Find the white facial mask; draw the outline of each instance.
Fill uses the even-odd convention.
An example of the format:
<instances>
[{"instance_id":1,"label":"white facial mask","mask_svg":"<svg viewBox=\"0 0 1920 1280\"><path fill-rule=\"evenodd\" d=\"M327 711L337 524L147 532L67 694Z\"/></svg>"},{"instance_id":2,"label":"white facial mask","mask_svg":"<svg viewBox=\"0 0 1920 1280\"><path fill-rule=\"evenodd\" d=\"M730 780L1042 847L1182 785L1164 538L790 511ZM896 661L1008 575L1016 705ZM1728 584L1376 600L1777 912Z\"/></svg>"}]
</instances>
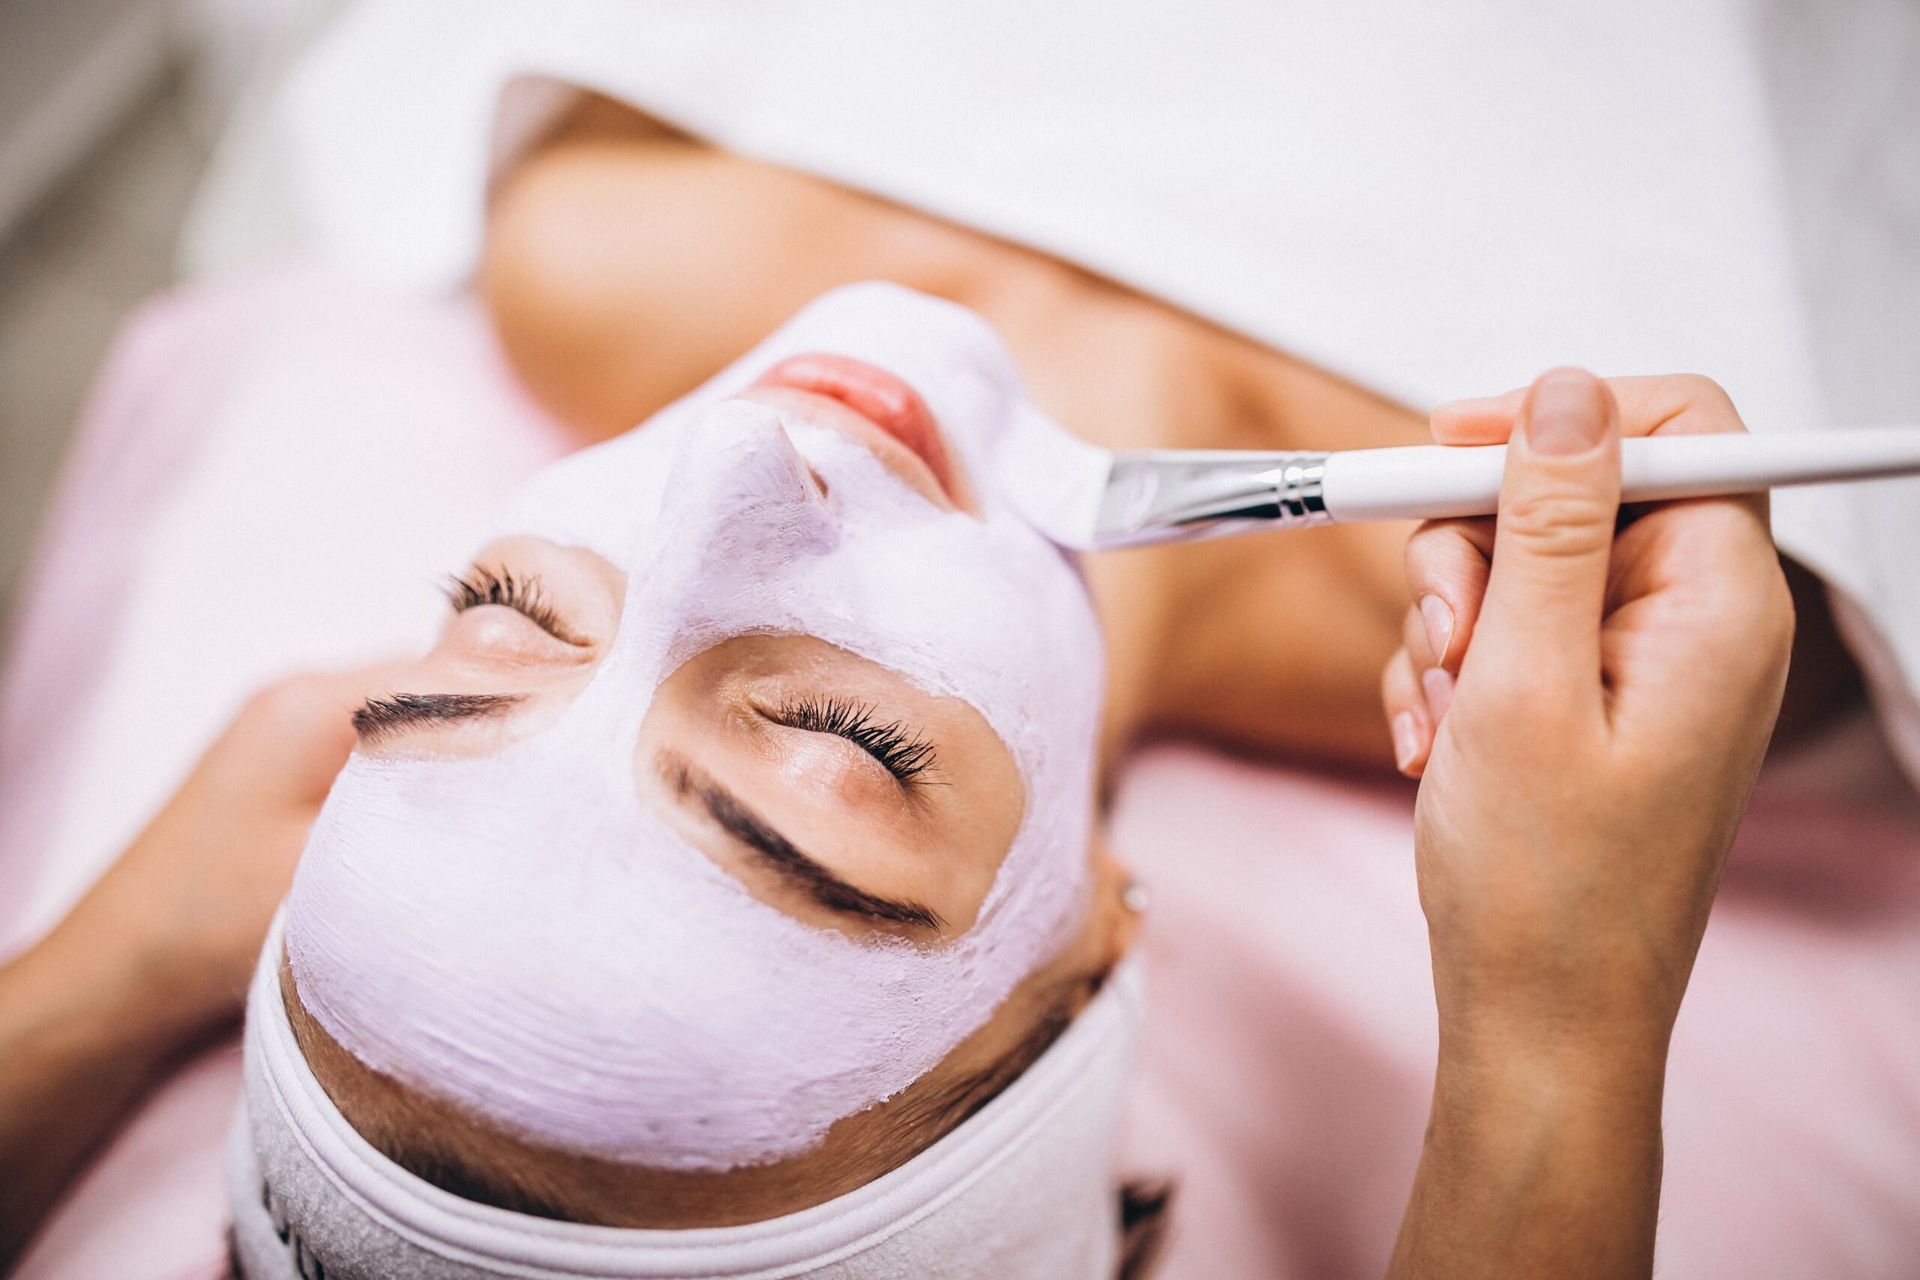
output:
<instances>
[{"instance_id":1,"label":"white facial mask","mask_svg":"<svg viewBox=\"0 0 1920 1280\"><path fill-rule=\"evenodd\" d=\"M1061 947L1084 907L1102 652L1089 602L1072 564L987 492L984 519L937 510L846 437L756 404L724 400L785 356L814 350L857 357L898 374L920 391L978 486L987 446L1034 415L993 333L968 311L891 286L865 284L828 294L703 389L627 435L564 461L535 479L499 527L597 551L629 575L619 629L595 678L557 723L482 759L380 759L357 753L338 779L312 835L287 905L287 953L302 1001L326 1030L367 1065L540 1145L673 1170L719 1170L793 1156L818 1144L832 1123L900 1092L983 1023L1017 983ZM722 640L747 633L811 634L973 706L1009 748L1026 793L1021 823L973 928L940 948L852 937L807 926L756 899L649 810L636 789L636 739L656 689L682 662Z\"/></svg>"}]
</instances>

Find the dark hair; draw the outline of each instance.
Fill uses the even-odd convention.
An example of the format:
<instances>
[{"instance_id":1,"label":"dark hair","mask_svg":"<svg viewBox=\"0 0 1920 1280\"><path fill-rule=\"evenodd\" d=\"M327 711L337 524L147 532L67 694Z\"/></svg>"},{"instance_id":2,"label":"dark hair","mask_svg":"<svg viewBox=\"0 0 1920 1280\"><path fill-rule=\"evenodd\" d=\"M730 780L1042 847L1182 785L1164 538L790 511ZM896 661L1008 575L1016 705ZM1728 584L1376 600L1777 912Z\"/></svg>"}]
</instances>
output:
<instances>
[{"instance_id":1,"label":"dark hair","mask_svg":"<svg viewBox=\"0 0 1920 1280\"><path fill-rule=\"evenodd\" d=\"M1120 1193L1120 1216L1121 1250L1115 1280L1144 1280L1159 1261L1165 1246L1171 1224L1170 1210L1175 1192L1173 1181L1166 1179L1130 1180L1123 1184Z\"/></svg>"},{"instance_id":2,"label":"dark hair","mask_svg":"<svg viewBox=\"0 0 1920 1280\"><path fill-rule=\"evenodd\" d=\"M1055 980L1035 997L1042 1011L1016 1045L984 1069L963 1076L912 1102L899 1117L905 1150L922 1151L982 1109L1033 1065L1058 1039L1082 1009L1101 991L1113 969L1110 963ZM383 1125L381 1131L362 1134L404 1169L464 1199L528 1215L560 1220L572 1220L567 1193L526 1167L480 1162L466 1158L459 1143L434 1142L427 1132ZM1157 1260L1165 1240L1173 1187L1163 1182L1128 1182L1119 1189L1113 1222L1121 1240L1117 1280L1141 1280Z\"/></svg>"}]
</instances>

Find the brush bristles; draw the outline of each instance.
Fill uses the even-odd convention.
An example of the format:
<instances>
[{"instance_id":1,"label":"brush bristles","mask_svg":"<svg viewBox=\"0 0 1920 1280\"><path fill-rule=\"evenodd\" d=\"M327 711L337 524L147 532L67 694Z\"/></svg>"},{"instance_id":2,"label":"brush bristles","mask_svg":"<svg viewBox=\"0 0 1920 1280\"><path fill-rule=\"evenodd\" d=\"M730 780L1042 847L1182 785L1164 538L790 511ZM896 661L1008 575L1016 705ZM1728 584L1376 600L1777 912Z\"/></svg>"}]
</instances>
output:
<instances>
[{"instance_id":1,"label":"brush bristles","mask_svg":"<svg viewBox=\"0 0 1920 1280\"><path fill-rule=\"evenodd\" d=\"M1093 549L1096 525L1113 462L1113 453L1076 437L1035 410L1019 414L1009 428L991 462L998 485L1026 519L1054 542L1073 549Z\"/></svg>"}]
</instances>

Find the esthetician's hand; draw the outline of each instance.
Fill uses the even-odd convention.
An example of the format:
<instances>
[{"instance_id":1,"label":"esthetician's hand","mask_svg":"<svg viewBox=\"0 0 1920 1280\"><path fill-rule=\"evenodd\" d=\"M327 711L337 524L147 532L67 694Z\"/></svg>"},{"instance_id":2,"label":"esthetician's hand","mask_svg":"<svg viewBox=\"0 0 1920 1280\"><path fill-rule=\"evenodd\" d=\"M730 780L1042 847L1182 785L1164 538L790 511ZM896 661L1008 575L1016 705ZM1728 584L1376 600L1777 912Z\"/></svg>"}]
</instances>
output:
<instances>
[{"instance_id":1,"label":"esthetician's hand","mask_svg":"<svg viewBox=\"0 0 1920 1280\"><path fill-rule=\"evenodd\" d=\"M1431 941L1441 1046L1432 1127L1398 1259L1420 1273L1641 1274L1650 1261L1659 1170L1659 1113L1667 1046L1725 860L1780 706L1794 621L1761 496L1664 503L1618 528L1619 436L1743 430L1731 403L1711 381L1689 377L1600 380L1577 370L1555 370L1522 392L1444 407L1432 416L1435 438L1454 445L1512 441L1498 519L1431 522L1415 532L1406 553L1413 598L1402 647L1384 673L1384 698L1403 772L1423 779L1416 807L1416 868Z\"/></svg>"}]
</instances>

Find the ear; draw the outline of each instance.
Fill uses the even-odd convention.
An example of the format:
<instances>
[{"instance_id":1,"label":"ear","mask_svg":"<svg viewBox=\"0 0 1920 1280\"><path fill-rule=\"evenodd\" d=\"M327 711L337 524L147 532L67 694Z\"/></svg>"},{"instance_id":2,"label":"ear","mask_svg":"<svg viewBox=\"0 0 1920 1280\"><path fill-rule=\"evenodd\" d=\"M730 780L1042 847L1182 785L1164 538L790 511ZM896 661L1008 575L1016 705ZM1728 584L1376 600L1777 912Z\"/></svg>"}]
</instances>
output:
<instances>
[{"instance_id":1,"label":"ear","mask_svg":"<svg viewBox=\"0 0 1920 1280\"><path fill-rule=\"evenodd\" d=\"M1142 918L1141 907L1142 892L1130 871L1113 852L1103 835L1094 835L1089 848L1091 889L1088 926L1082 931L1082 942L1088 949L1084 962L1087 967L1104 973L1118 963L1135 945Z\"/></svg>"}]
</instances>

